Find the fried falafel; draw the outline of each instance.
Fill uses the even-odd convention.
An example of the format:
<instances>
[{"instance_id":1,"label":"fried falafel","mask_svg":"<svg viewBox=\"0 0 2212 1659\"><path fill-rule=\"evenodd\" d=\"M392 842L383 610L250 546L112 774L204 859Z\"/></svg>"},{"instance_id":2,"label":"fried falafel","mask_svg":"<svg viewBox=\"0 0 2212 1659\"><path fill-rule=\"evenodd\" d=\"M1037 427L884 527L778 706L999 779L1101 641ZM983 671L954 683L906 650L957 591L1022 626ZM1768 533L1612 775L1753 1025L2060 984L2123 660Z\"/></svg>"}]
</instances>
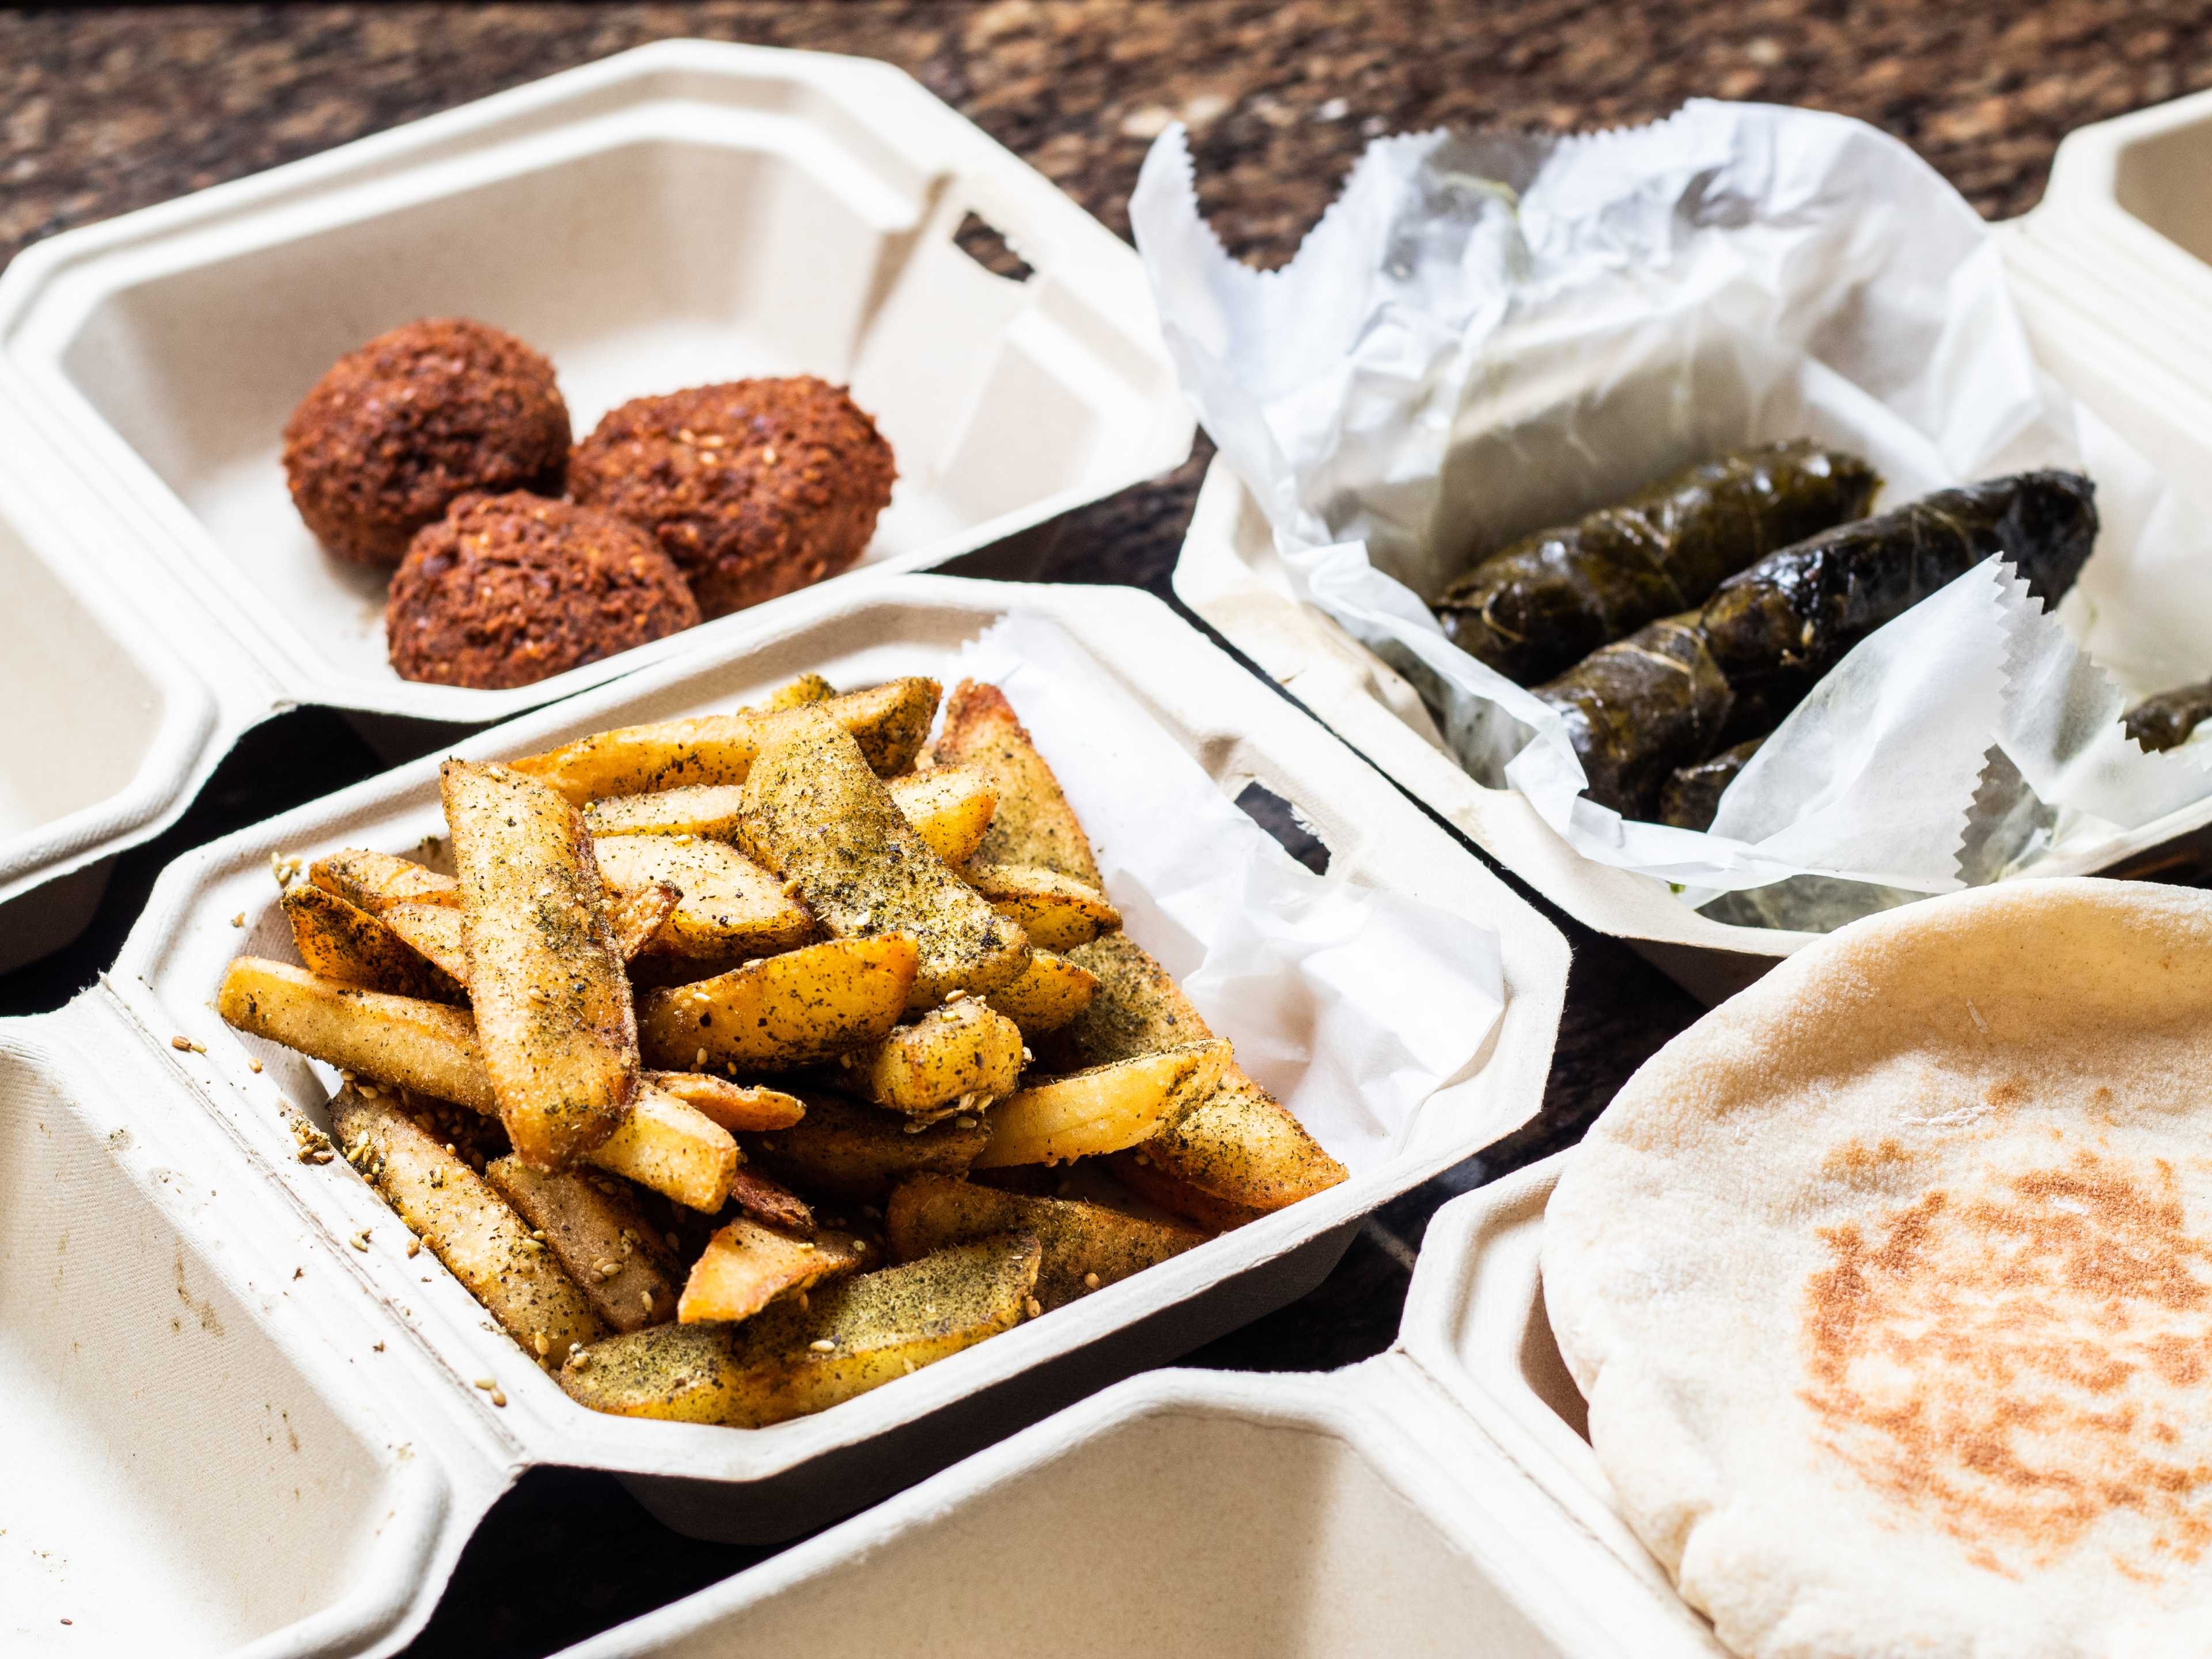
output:
<instances>
[{"instance_id":1,"label":"fried falafel","mask_svg":"<svg viewBox=\"0 0 2212 1659\"><path fill-rule=\"evenodd\" d=\"M648 535L632 524L596 508L515 492L462 496L439 521L418 532L391 585L385 614L390 661L403 678L484 689L503 689L527 684L695 625L700 612L679 570Z\"/></svg>"},{"instance_id":2,"label":"fried falafel","mask_svg":"<svg viewBox=\"0 0 2212 1659\"><path fill-rule=\"evenodd\" d=\"M630 401L610 412L570 455L567 486L574 501L602 507L648 530L684 572L704 617L720 616L811 584L851 567L866 550L896 477L890 447L844 389L810 376L732 381Z\"/></svg>"},{"instance_id":3,"label":"fried falafel","mask_svg":"<svg viewBox=\"0 0 2212 1659\"><path fill-rule=\"evenodd\" d=\"M463 494L521 489L559 495L572 434L568 412L549 361L514 336L478 322L459 319L423 319L391 331L340 358L312 388L286 423L283 459L294 501L310 530L332 554L368 565L396 565L416 532L436 520Z\"/></svg>"}]
</instances>

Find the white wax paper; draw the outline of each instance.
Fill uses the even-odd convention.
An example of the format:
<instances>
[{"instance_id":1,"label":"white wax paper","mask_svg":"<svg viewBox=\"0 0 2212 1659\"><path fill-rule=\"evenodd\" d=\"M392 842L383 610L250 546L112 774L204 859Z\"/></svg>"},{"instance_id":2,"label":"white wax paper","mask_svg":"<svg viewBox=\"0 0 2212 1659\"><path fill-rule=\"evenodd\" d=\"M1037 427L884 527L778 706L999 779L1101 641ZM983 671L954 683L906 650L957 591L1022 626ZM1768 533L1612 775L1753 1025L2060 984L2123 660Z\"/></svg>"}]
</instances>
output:
<instances>
[{"instance_id":1,"label":"white wax paper","mask_svg":"<svg viewBox=\"0 0 2212 1659\"><path fill-rule=\"evenodd\" d=\"M1233 1042L1239 1062L1293 1112L1323 1146L1355 1172L1376 1165L1401 1147L1422 1102L1468 1072L1504 1009L1502 960L1496 933L1403 896L1316 874L1291 859L1182 751L1164 742L1152 719L1064 631L1041 617L1012 614L963 651L957 672L1000 687L1046 757L1092 842L1103 878L1129 935L1178 978L1212 1030ZM1489 1126L1500 1136L1518 1124Z\"/></svg>"},{"instance_id":2,"label":"white wax paper","mask_svg":"<svg viewBox=\"0 0 2212 1659\"><path fill-rule=\"evenodd\" d=\"M1808 875L1929 892L1956 887L1967 830L2004 819L2016 803L1984 782L1995 750L2014 796L2031 787L2080 839L2140 824L2212 791L2197 757L2145 757L2119 734L2124 702L2212 669L2212 532L2141 459L2038 368L2008 293L1999 247L1963 199L1906 148L1864 124L1818 112L1699 101L1655 126L1581 137L1431 134L1378 140L1287 269L1260 274L1228 258L1198 214L1183 133L1171 129L1149 155L1130 211L1182 380L1210 434L1267 513L1297 589L1413 680L1458 755L1483 781L1514 786L1582 854L1710 896ZM1887 481L1877 510L1944 486L2046 465L2089 471L2106 529L2060 629L1993 561L1866 640L1778 730L1725 797L1711 835L1628 821L1580 796L1587 780L1554 713L1446 640L1425 605L1482 550L1621 498L1655 477L1744 444L1803 435L1864 453ZM2123 679L2117 686L2076 650L2078 635Z\"/></svg>"}]
</instances>

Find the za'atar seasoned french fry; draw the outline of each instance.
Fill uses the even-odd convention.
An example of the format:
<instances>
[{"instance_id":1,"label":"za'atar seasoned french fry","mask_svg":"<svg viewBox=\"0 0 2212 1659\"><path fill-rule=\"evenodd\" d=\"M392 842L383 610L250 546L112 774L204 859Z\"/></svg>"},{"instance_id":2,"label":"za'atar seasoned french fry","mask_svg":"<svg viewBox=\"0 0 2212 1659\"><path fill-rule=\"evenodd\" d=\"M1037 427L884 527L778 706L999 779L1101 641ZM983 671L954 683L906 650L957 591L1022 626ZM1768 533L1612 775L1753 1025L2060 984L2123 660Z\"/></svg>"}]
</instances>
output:
<instances>
[{"instance_id":1,"label":"za'atar seasoned french fry","mask_svg":"<svg viewBox=\"0 0 2212 1659\"><path fill-rule=\"evenodd\" d=\"M574 1345L593 1343L604 1332L590 1302L554 1255L537 1248L527 1223L459 1157L380 1093L349 1086L334 1097L331 1106L333 1136L346 1157L495 1320L540 1362L559 1363Z\"/></svg>"},{"instance_id":2,"label":"za'atar seasoned french fry","mask_svg":"<svg viewBox=\"0 0 2212 1659\"><path fill-rule=\"evenodd\" d=\"M811 1237L797 1237L746 1218L735 1218L716 1231L690 1272L678 1304L678 1319L684 1323L740 1321L750 1318L778 1297L859 1270L867 1262L859 1242L847 1234L823 1233Z\"/></svg>"},{"instance_id":3,"label":"za'atar seasoned french fry","mask_svg":"<svg viewBox=\"0 0 2212 1659\"><path fill-rule=\"evenodd\" d=\"M1036 1277L1042 1249L1035 1237L1017 1235L942 1250L914 1263L843 1279L811 1294L808 1307L787 1300L742 1323L678 1324L610 1339L581 1351L562 1370L559 1380L573 1399L592 1409L617 1414L744 1427L761 1426L825 1409L1008 1329L1022 1319Z\"/></svg>"},{"instance_id":4,"label":"za'atar seasoned french fry","mask_svg":"<svg viewBox=\"0 0 2212 1659\"><path fill-rule=\"evenodd\" d=\"M940 859L951 865L963 864L972 854L992 818L996 796L986 777L971 768L939 768L892 777L885 781L898 809ZM593 800L584 809L587 825L597 836L645 835L701 836L714 841L734 842L739 833L744 803L741 785L697 785Z\"/></svg>"},{"instance_id":5,"label":"za'atar seasoned french fry","mask_svg":"<svg viewBox=\"0 0 2212 1659\"><path fill-rule=\"evenodd\" d=\"M217 997L218 1012L234 1027L287 1045L343 1070L491 1115L497 1110L471 1019L463 1009L343 986L284 963L245 957L231 963ZM729 1133L671 1094L641 1086L630 1110L607 1140L586 1156L586 1162L653 1188L692 1208L719 1210L726 1197L738 1151Z\"/></svg>"},{"instance_id":6,"label":"za'atar seasoned french fry","mask_svg":"<svg viewBox=\"0 0 2212 1659\"><path fill-rule=\"evenodd\" d=\"M368 988L448 1003L465 1002L465 988L425 952L418 951L376 916L328 890L305 882L289 888L280 901L302 960L312 970L332 979Z\"/></svg>"},{"instance_id":7,"label":"za'atar seasoned french fry","mask_svg":"<svg viewBox=\"0 0 2212 1659\"><path fill-rule=\"evenodd\" d=\"M611 1135L636 1091L641 1064L630 998L592 842L574 807L544 786L504 768L449 760L441 769L441 790L460 889L477 1035L501 1118L517 1154L541 1170L563 1167Z\"/></svg>"},{"instance_id":8,"label":"za'atar seasoned french fry","mask_svg":"<svg viewBox=\"0 0 2212 1659\"><path fill-rule=\"evenodd\" d=\"M921 956L908 1006L917 1011L936 1006L957 988L981 993L1013 981L1026 964L1030 947L1019 928L1001 916L935 855L902 814L850 736L817 708L793 711L760 753L745 785L744 842L752 857L795 883L823 929L839 938L866 938L896 933L914 939Z\"/></svg>"},{"instance_id":9,"label":"za'atar seasoned french fry","mask_svg":"<svg viewBox=\"0 0 2212 1659\"><path fill-rule=\"evenodd\" d=\"M1020 978L988 994L986 1000L992 1007L1012 1019L1026 1037L1036 1037L1068 1024L1085 1011L1099 988L1097 976L1064 957L1043 949L1033 949L1030 963Z\"/></svg>"},{"instance_id":10,"label":"za'atar seasoned french fry","mask_svg":"<svg viewBox=\"0 0 2212 1659\"><path fill-rule=\"evenodd\" d=\"M421 902L459 907L459 884L451 877L396 855L358 848L344 850L314 861L308 873L313 884L375 915L388 905L403 902Z\"/></svg>"},{"instance_id":11,"label":"za'atar seasoned french fry","mask_svg":"<svg viewBox=\"0 0 2212 1659\"><path fill-rule=\"evenodd\" d=\"M988 1141L990 1131L978 1118L947 1118L922 1127L882 1110L832 1097L810 1096L805 1119L792 1128L744 1138L746 1153L781 1176L811 1192L860 1203L879 1201L898 1179L914 1173L962 1174L967 1170Z\"/></svg>"},{"instance_id":12,"label":"za'atar seasoned french fry","mask_svg":"<svg viewBox=\"0 0 2212 1659\"><path fill-rule=\"evenodd\" d=\"M860 1097L891 1110L915 1115L936 1115L962 1101L972 1107L1013 1091L1024 1065L1024 1044L1019 1027L976 999L965 998L945 1005L894 1030L878 1042L840 1056L842 1086Z\"/></svg>"},{"instance_id":13,"label":"za'atar seasoned french fry","mask_svg":"<svg viewBox=\"0 0 2212 1659\"><path fill-rule=\"evenodd\" d=\"M695 836L652 834L598 836L592 844L604 875L618 890L661 883L676 889L679 896L649 944L654 952L707 959L786 951L803 943L813 931L813 921L805 907L784 890L784 884L728 844Z\"/></svg>"},{"instance_id":14,"label":"za'atar seasoned french fry","mask_svg":"<svg viewBox=\"0 0 2212 1659\"><path fill-rule=\"evenodd\" d=\"M625 1332L665 1322L675 1316L677 1292L660 1263L653 1232L629 1196L611 1177L575 1170L541 1173L510 1154L486 1164L483 1179L535 1230L578 1285L600 1320L613 1331Z\"/></svg>"},{"instance_id":15,"label":"za'atar seasoned french fry","mask_svg":"<svg viewBox=\"0 0 2212 1659\"><path fill-rule=\"evenodd\" d=\"M733 1132L770 1130L791 1127L803 1119L806 1109L799 1097L763 1086L744 1085L708 1073L691 1071L647 1070L644 1081L676 1096L725 1128Z\"/></svg>"},{"instance_id":16,"label":"za'atar seasoned french fry","mask_svg":"<svg viewBox=\"0 0 2212 1659\"><path fill-rule=\"evenodd\" d=\"M1021 927L1035 948L1063 952L1121 926L1119 913L1102 892L1047 868L974 862L963 870L963 878L998 910Z\"/></svg>"},{"instance_id":17,"label":"za'atar seasoned french fry","mask_svg":"<svg viewBox=\"0 0 2212 1659\"><path fill-rule=\"evenodd\" d=\"M974 1165L978 1168L1061 1161L1114 1152L1146 1141L1170 1112L1212 1091L1230 1063L1231 1046L1217 1040L1101 1066L1026 1087L994 1106L989 1115L990 1141Z\"/></svg>"},{"instance_id":18,"label":"za'atar seasoned french fry","mask_svg":"<svg viewBox=\"0 0 2212 1659\"><path fill-rule=\"evenodd\" d=\"M1029 1232L1039 1237L1042 1253L1034 1295L1048 1310L1202 1243L1207 1235L1187 1227L1142 1219L1097 1204L1016 1194L940 1176L921 1175L908 1178L895 1189L885 1209L885 1232L895 1258L909 1261L942 1248L1003 1232Z\"/></svg>"},{"instance_id":19,"label":"za'atar seasoned french fry","mask_svg":"<svg viewBox=\"0 0 2212 1659\"><path fill-rule=\"evenodd\" d=\"M640 794L691 785L744 783L764 740L796 710L775 712L738 712L615 729L580 738L559 749L510 763L514 770L539 780L576 805L609 796ZM885 775L906 769L927 737L940 692L936 681L912 678L804 706L822 712L853 736L872 768Z\"/></svg>"},{"instance_id":20,"label":"za'atar seasoned french fry","mask_svg":"<svg viewBox=\"0 0 2212 1659\"><path fill-rule=\"evenodd\" d=\"M1179 1108L1142 1146L1143 1157L1161 1174L1206 1194L1215 1204L1168 1203L1166 1206L1200 1219L1277 1209L1343 1182L1348 1174L1273 1097L1232 1061L1214 1089ZM1136 942L1116 932L1072 950L1069 958L1097 974L1101 987L1083 1014L1048 1041L1047 1059L1054 1064L1091 1065L1134 1058L1210 1036L1205 1023L1173 978Z\"/></svg>"},{"instance_id":21,"label":"za'atar seasoned french fry","mask_svg":"<svg viewBox=\"0 0 2212 1659\"><path fill-rule=\"evenodd\" d=\"M712 1065L775 1071L809 1064L883 1037L895 1026L908 1001L918 959L914 942L896 934L878 938L836 939L764 958L703 981L641 991L637 1000L643 1052L655 1066L697 1071Z\"/></svg>"},{"instance_id":22,"label":"za'atar seasoned french fry","mask_svg":"<svg viewBox=\"0 0 2212 1659\"><path fill-rule=\"evenodd\" d=\"M990 863L1036 866L1053 871L1096 890L1103 887L1088 839L1052 772L1001 691L994 686L963 680L946 701L944 727L933 749L938 764L975 768L990 780L997 797L994 817L974 856Z\"/></svg>"}]
</instances>

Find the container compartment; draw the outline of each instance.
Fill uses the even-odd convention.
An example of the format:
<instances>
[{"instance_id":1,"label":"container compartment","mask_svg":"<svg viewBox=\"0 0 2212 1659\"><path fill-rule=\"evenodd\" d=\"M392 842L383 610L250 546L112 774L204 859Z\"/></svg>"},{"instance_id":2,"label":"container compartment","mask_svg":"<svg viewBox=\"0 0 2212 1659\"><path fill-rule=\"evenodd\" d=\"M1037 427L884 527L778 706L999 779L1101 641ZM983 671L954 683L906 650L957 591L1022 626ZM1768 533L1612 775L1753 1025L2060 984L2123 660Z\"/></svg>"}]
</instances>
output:
<instances>
[{"instance_id":1,"label":"container compartment","mask_svg":"<svg viewBox=\"0 0 2212 1659\"><path fill-rule=\"evenodd\" d=\"M1363 1447L1320 1420L1162 1403L1082 1438L1058 1455L958 1498L924 1523L896 1531L867 1553L860 1571L842 1553L648 1648L618 1631L576 1651L579 1658L647 1651L675 1659L810 1650L1023 1659L1045 1650L1078 1659L1146 1659L1170 1652L1266 1659L1358 1654L1389 1659L1480 1652L1494 1659L1553 1659L1557 1648L1453 1538L1392 1482Z\"/></svg>"},{"instance_id":2,"label":"container compartment","mask_svg":"<svg viewBox=\"0 0 2212 1659\"><path fill-rule=\"evenodd\" d=\"M350 1173L297 1163L287 1118L323 1113L326 1081L302 1060L223 1028L207 1000L234 956L290 953L268 860L357 844L403 852L442 830L433 762L423 762L195 853L167 872L108 984L156 1042L179 1031L204 1042L204 1103L336 1256L398 1314L409 1343L441 1372L446 1407L518 1443L516 1460L605 1468L623 1475L662 1518L693 1534L751 1542L787 1537L849 1513L1138 1366L1157 1364L1300 1294L1327 1272L1364 1212L1527 1117L1540 1095L1566 970L1564 941L1377 776L1146 597L1125 591L1013 586L921 577L807 596L717 659L668 665L473 740L463 751L493 757L535 751L591 729L728 708L805 669L850 685L915 672L946 677L959 648L1012 610L1054 619L1138 700L1164 744L1191 755L1231 800L1254 781L1296 806L1330 851L1328 877L1405 893L1498 930L1507 1004L1488 1048L1419 1104L1397 1145L1375 1152L1346 1183L823 1414L751 1431L623 1419L586 1413L526 1362L447 1275L404 1258L387 1212ZM454 1378L497 1376L509 1400L501 1412ZM349 1252L345 1238L373 1224L374 1248Z\"/></svg>"},{"instance_id":3,"label":"container compartment","mask_svg":"<svg viewBox=\"0 0 2212 1659\"><path fill-rule=\"evenodd\" d=\"M263 1319L278 1271L246 1293L213 1262L190 1217L221 1206L205 1174L169 1167L135 1129L89 1110L68 1065L9 1032L0 1035L0 1646L13 1655L138 1651L193 1656L251 1645L257 1655L317 1651L335 1640L350 1652L390 1626L398 1612L389 1581L420 1556L434 1502L424 1480L399 1475L393 1454L331 1402Z\"/></svg>"},{"instance_id":4,"label":"container compartment","mask_svg":"<svg viewBox=\"0 0 2212 1659\"><path fill-rule=\"evenodd\" d=\"M471 315L520 336L554 361L579 438L617 403L717 380L805 372L849 385L895 448L900 478L863 565L908 567L984 544L1176 463L1194 428L1156 338L1134 254L1039 178L894 69L858 60L679 41L635 52L256 178L40 245L0 283L0 347L69 428L85 481L118 479L137 501L142 535L166 558L186 558L244 607L290 690L353 708L476 723L542 702L697 643L696 630L513 692L422 686L399 680L387 665L381 620L386 575L325 555L298 519L280 465L284 420L337 356L417 316ZM992 275L957 247L954 232L971 210L999 226L1037 268L1026 283Z\"/></svg>"},{"instance_id":5,"label":"container compartment","mask_svg":"<svg viewBox=\"0 0 2212 1659\"><path fill-rule=\"evenodd\" d=\"M213 720L213 703L149 626L102 602L83 585L83 557L76 539L44 514L13 478L0 480L0 706L19 714L0 753L0 971L18 965L64 943L81 927L105 884L105 860L112 837L150 825L181 803ZM75 536L106 533L101 520L74 526Z\"/></svg>"}]
</instances>

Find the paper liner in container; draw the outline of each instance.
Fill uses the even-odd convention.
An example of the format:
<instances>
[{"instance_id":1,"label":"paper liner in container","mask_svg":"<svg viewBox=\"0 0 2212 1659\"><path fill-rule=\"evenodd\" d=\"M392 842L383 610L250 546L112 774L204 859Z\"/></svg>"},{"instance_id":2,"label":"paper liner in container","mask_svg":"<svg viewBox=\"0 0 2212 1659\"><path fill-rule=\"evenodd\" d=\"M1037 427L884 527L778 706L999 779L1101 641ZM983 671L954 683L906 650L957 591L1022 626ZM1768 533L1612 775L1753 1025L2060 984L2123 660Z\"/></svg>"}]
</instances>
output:
<instances>
[{"instance_id":1,"label":"paper liner in container","mask_svg":"<svg viewBox=\"0 0 2212 1659\"><path fill-rule=\"evenodd\" d=\"M1492 1287L1489 1240L1504 1226L1539 1222L1559 1158L1445 1206L1430 1224L1397 1346L1381 1358L1326 1376L1163 1372L1133 1379L761 1565L570 1650L568 1659L673 1659L784 1651L799 1642L829 1651L1011 1656L1045 1650L1094 1659L1179 1652L1230 1656L1497 1655L1498 1659L1692 1659L1723 1652L1602 1499L1562 1479L1540 1444L1547 1430L1589 1457L1589 1448L1548 1405L1512 1411L1469 1379L1458 1354L1468 1322L1480 1321L1482 1358L1540 1367L1550 1332L1516 1282Z\"/></svg>"},{"instance_id":2,"label":"paper liner in container","mask_svg":"<svg viewBox=\"0 0 2212 1659\"><path fill-rule=\"evenodd\" d=\"M805 372L847 383L893 446L901 477L866 556L844 582L924 566L1049 526L1062 514L1177 465L1194 428L1158 339L1147 287L1133 252L1029 167L889 64L818 54L681 40L647 46L258 175L38 243L0 275L0 428L36 431L31 452L0 444L0 555L15 605L0 630L0 687L47 722L22 724L0 781L0 891L63 876L156 830L246 725L293 702L344 708L386 753L426 746L418 721L482 725L744 632L750 611L512 690L409 683L387 665L382 626L385 576L322 553L292 507L278 455L287 415L333 360L379 332L423 315L472 315L518 333L553 358L580 437L615 403L718 380ZM55 896L38 936L10 927L5 952L21 960L65 940L98 893L83 884ZM1020 283L986 270L955 240L970 215L998 231L1032 270ZM19 524L19 495L60 529ZM146 761L125 789L127 750Z\"/></svg>"},{"instance_id":3,"label":"paper liner in container","mask_svg":"<svg viewBox=\"0 0 2212 1659\"><path fill-rule=\"evenodd\" d=\"M2013 295L2015 238L1992 233L1903 147L1841 117L1696 104L1659 127L1572 140L1407 138L1375 147L1291 267L1266 276L1230 265L1195 215L1172 135L1155 152L1132 209L1186 381L1223 447L1177 568L1177 592L1359 748L1580 920L1629 939L1698 994L1717 998L1855 910L2038 860L2112 860L2212 810L2212 777L2191 755L2144 757L2112 725L2124 700L2202 673L2212 538L2204 514L2137 451L2141 404L2102 415L2116 369L2098 367L2095 324ZM1809 434L1869 453L1901 499L1937 484L2039 463L2081 465L2096 478L2106 529L2058 628L1995 571L1972 573L1869 638L1784 725L1726 798L1715 836L1630 823L1578 796L1583 775L1554 713L1447 641L1419 596L1440 590L1463 550L1622 495L1667 466L1751 439ZM2168 465L2202 394L2159 410ZM1697 913L1699 900L1797 878ZM1877 234L1892 213L1914 218L1912 234Z\"/></svg>"},{"instance_id":4,"label":"paper liner in container","mask_svg":"<svg viewBox=\"0 0 2212 1659\"><path fill-rule=\"evenodd\" d=\"M754 1431L611 1418L582 1410L528 1360L428 1254L406 1255L407 1231L346 1164L301 1163L293 1124L321 1117L330 1077L292 1054L231 1032L209 1005L226 964L241 953L285 955L289 941L269 860L358 844L404 852L441 827L434 761L422 762L191 854L168 870L107 981L56 1020L100 1019L147 1079L101 1097L112 1116L179 1125L209 1144L205 1186L281 1215L280 1243L238 1245L242 1269L349 1337L353 1378L452 1492L398 1629L426 1614L466 1533L499 1489L538 1462L613 1470L670 1524L699 1534L753 1541L791 1536L863 1505L1135 1367L1158 1363L1302 1293L1327 1273L1364 1212L1528 1119L1539 1103L1563 998L1567 951L1559 935L1373 771L1150 598L1128 590L1007 586L914 576L805 594L707 658L660 666L471 739L458 752L490 759L537 751L594 728L731 707L810 668L849 684L907 672L997 673L1092 828L1108 884L1139 937L1188 974L1192 995L1353 1173L1346 1183L826 1413ZM1231 800L1254 781L1291 804L1330 852L1325 877L1292 863Z\"/></svg>"}]
</instances>

